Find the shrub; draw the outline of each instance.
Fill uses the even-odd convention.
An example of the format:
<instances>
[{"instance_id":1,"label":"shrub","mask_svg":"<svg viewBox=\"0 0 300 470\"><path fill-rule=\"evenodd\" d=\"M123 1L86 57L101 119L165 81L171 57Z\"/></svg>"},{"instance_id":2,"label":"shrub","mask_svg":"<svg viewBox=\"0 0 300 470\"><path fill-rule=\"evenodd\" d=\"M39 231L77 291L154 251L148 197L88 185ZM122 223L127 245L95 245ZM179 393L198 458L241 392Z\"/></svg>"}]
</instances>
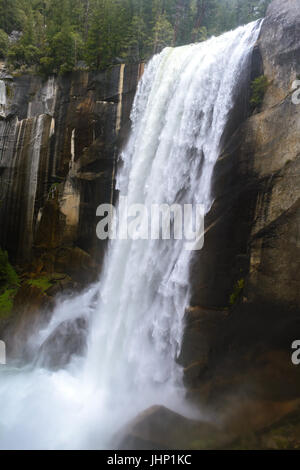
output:
<instances>
[{"instance_id":1,"label":"shrub","mask_svg":"<svg viewBox=\"0 0 300 470\"><path fill-rule=\"evenodd\" d=\"M28 284L37 288L44 292L45 292L53 285L47 277L43 277L41 278L33 279L28 281Z\"/></svg>"},{"instance_id":2,"label":"shrub","mask_svg":"<svg viewBox=\"0 0 300 470\"><path fill-rule=\"evenodd\" d=\"M38 48L32 45L31 45L24 47L24 55L25 61L27 65L34 65L39 63L40 56L40 52Z\"/></svg>"},{"instance_id":3,"label":"shrub","mask_svg":"<svg viewBox=\"0 0 300 470\"><path fill-rule=\"evenodd\" d=\"M4 251L0 249L0 289L9 286L9 287L14 286L18 286L19 284L19 279L17 274L14 269L9 262L8 256L7 252Z\"/></svg>"},{"instance_id":4,"label":"shrub","mask_svg":"<svg viewBox=\"0 0 300 470\"><path fill-rule=\"evenodd\" d=\"M53 73L54 67L54 60L52 57L46 56L41 58L39 63L40 65L40 72L46 76L52 73Z\"/></svg>"},{"instance_id":5,"label":"shrub","mask_svg":"<svg viewBox=\"0 0 300 470\"><path fill-rule=\"evenodd\" d=\"M250 103L252 110L256 109L262 105L265 94L269 85L269 82L266 76L262 75L253 80L251 84L251 96Z\"/></svg>"},{"instance_id":6,"label":"shrub","mask_svg":"<svg viewBox=\"0 0 300 470\"><path fill-rule=\"evenodd\" d=\"M11 313L13 306L13 302L15 294L16 296L17 289L6 289L0 296L0 319L2 320L8 317Z\"/></svg>"},{"instance_id":7,"label":"shrub","mask_svg":"<svg viewBox=\"0 0 300 470\"><path fill-rule=\"evenodd\" d=\"M14 269L9 262L8 256L7 252L0 249L0 319L7 318L10 314L12 310L14 297L16 295L19 285L19 279L17 274Z\"/></svg>"},{"instance_id":8,"label":"shrub","mask_svg":"<svg viewBox=\"0 0 300 470\"><path fill-rule=\"evenodd\" d=\"M244 289L245 285L245 280L243 279L241 279L235 284L234 289L234 290L230 297L230 305L232 306L236 304L240 297Z\"/></svg>"},{"instance_id":9,"label":"shrub","mask_svg":"<svg viewBox=\"0 0 300 470\"><path fill-rule=\"evenodd\" d=\"M23 45L19 42L17 43L12 45L9 49L7 55L7 59L9 63L15 67L18 66L23 65L25 61L25 49Z\"/></svg>"},{"instance_id":10,"label":"shrub","mask_svg":"<svg viewBox=\"0 0 300 470\"><path fill-rule=\"evenodd\" d=\"M1 29L0 30L0 58L2 58L6 57L7 52L9 43L8 35Z\"/></svg>"}]
</instances>

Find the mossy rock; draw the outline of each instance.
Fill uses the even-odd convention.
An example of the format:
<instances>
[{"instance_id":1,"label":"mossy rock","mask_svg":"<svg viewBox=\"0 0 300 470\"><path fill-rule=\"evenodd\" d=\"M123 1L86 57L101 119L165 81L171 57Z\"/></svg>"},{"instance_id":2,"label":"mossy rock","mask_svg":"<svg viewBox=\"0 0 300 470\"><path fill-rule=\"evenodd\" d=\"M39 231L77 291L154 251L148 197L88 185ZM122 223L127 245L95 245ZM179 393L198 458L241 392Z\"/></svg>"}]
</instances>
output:
<instances>
[{"instance_id":1,"label":"mossy rock","mask_svg":"<svg viewBox=\"0 0 300 470\"><path fill-rule=\"evenodd\" d=\"M0 296L0 320L5 320L9 318L12 312L14 299L18 289L6 289Z\"/></svg>"},{"instance_id":2,"label":"mossy rock","mask_svg":"<svg viewBox=\"0 0 300 470\"><path fill-rule=\"evenodd\" d=\"M244 436L228 447L228 449L235 450L300 450L300 409L298 409L289 414L276 423L256 433L250 433Z\"/></svg>"},{"instance_id":3,"label":"mossy rock","mask_svg":"<svg viewBox=\"0 0 300 470\"><path fill-rule=\"evenodd\" d=\"M240 298L245 287L245 279L241 279L235 284L233 293L231 295L229 300L230 306L234 306L238 301Z\"/></svg>"},{"instance_id":4,"label":"mossy rock","mask_svg":"<svg viewBox=\"0 0 300 470\"><path fill-rule=\"evenodd\" d=\"M39 277L41 278L32 279L26 282L29 285L37 288L43 292L46 292L52 285L52 284L51 280L47 277Z\"/></svg>"},{"instance_id":5,"label":"mossy rock","mask_svg":"<svg viewBox=\"0 0 300 470\"><path fill-rule=\"evenodd\" d=\"M12 312L14 298L17 292L20 285L20 281L18 276L13 266L9 263L8 254L4 251L0 249L0 320L5 320L9 318Z\"/></svg>"},{"instance_id":6,"label":"mossy rock","mask_svg":"<svg viewBox=\"0 0 300 470\"><path fill-rule=\"evenodd\" d=\"M261 75L251 82L251 96L250 103L252 111L253 111L258 108L260 108L263 102L265 94L270 84L266 76L265 75Z\"/></svg>"},{"instance_id":7,"label":"mossy rock","mask_svg":"<svg viewBox=\"0 0 300 470\"><path fill-rule=\"evenodd\" d=\"M15 270L9 262L8 256L7 252L0 249L0 289L4 290L4 289L8 287L13 286L15 287L19 285L19 278Z\"/></svg>"}]
</instances>

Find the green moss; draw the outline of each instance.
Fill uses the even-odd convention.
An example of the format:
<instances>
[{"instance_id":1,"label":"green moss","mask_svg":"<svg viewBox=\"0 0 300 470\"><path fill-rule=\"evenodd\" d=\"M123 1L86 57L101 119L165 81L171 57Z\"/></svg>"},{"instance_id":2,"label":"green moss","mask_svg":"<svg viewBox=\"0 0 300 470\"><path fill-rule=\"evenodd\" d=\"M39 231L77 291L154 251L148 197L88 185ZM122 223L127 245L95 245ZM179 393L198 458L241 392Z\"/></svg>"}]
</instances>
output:
<instances>
[{"instance_id":1,"label":"green moss","mask_svg":"<svg viewBox=\"0 0 300 470\"><path fill-rule=\"evenodd\" d=\"M292 413L283 418L281 422L256 433L252 433L241 437L227 447L227 449L234 450L251 450L255 449L262 450L300 450L300 426L299 415L297 411L293 411Z\"/></svg>"},{"instance_id":2,"label":"green moss","mask_svg":"<svg viewBox=\"0 0 300 470\"><path fill-rule=\"evenodd\" d=\"M265 94L269 85L269 82L266 76L262 75L253 80L251 84L251 96L250 103L252 110L256 109L262 105Z\"/></svg>"},{"instance_id":3,"label":"green moss","mask_svg":"<svg viewBox=\"0 0 300 470\"><path fill-rule=\"evenodd\" d=\"M6 319L10 316L13 306L13 301L15 296L17 292L17 289L6 289L0 296L0 320Z\"/></svg>"},{"instance_id":4,"label":"green moss","mask_svg":"<svg viewBox=\"0 0 300 470\"><path fill-rule=\"evenodd\" d=\"M12 266L9 262L8 256L7 252L0 249L0 320L5 319L10 316L12 310L14 298L18 290L20 283L19 278L16 272Z\"/></svg>"},{"instance_id":5,"label":"green moss","mask_svg":"<svg viewBox=\"0 0 300 470\"><path fill-rule=\"evenodd\" d=\"M216 439L207 437L200 440L193 441L190 446L190 449L193 450L207 450L212 449L216 447Z\"/></svg>"},{"instance_id":6,"label":"green moss","mask_svg":"<svg viewBox=\"0 0 300 470\"><path fill-rule=\"evenodd\" d=\"M230 301L229 302L231 306L235 305L239 299L244 289L245 285L245 280L243 279L241 279L235 284L234 289L234 290L230 297Z\"/></svg>"},{"instance_id":7,"label":"green moss","mask_svg":"<svg viewBox=\"0 0 300 470\"><path fill-rule=\"evenodd\" d=\"M56 195L58 195L61 184L60 182L56 182L52 184L49 190L48 197L48 199L54 199Z\"/></svg>"},{"instance_id":8,"label":"green moss","mask_svg":"<svg viewBox=\"0 0 300 470\"><path fill-rule=\"evenodd\" d=\"M44 292L46 292L52 285L52 284L49 279L50 278L44 277L40 278L34 279L28 281L27 283L31 286L33 286L39 289Z\"/></svg>"},{"instance_id":9,"label":"green moss","mask_svg":"<svg viewBox=\"0 0 300 470\"><path fill-rule=\"evenodd\" d=\"M4 251L0 249L0 290L6 289L8 287L14 287L19 286L19 279L17 273L9 262L8 256L7 252Z\"/></svg>"},{"instance_id":10,"label":"green moss","mask_svg":"<svg viewBox=\"0 0 300 470\"><path fill-rule=\"evenodd\" d=\"M239 439L229 445L226 449L227 450L252 450L259 449L260 447L259 439L255 434L254 432L250 432L246 435L245 435Z\"/></svg>"}]
</instances>

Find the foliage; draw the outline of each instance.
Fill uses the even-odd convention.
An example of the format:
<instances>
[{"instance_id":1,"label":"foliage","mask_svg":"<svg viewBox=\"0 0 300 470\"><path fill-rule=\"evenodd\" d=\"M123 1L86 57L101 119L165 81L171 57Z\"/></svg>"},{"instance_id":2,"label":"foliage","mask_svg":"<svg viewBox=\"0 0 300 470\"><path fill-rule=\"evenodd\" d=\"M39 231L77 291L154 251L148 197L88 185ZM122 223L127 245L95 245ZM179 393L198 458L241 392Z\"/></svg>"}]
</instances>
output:
<instances>
[{"instance_id":1,"label":"foliage","mask_svg":"<svg viewBox=\"0 0 300 470\"><path fill-rule=\"evenodd\" d=\"M17 274L12 266L9 262L8 256L7 252L0 249L0 319L5 319L10 315L13 305L13 301L14 297L17 292L19 285L19 279Z\"/></svg>"},{"instance_id":2,"label":"foliage","mask_svg":"<svg viewBox=\"0 0 300 470\"><path fill-rule=\"evenodd\" d=\"M20 1L22 0L0 0L0 28L4 30L7 34L15 30L20 30L24 24L25 18L25 4L26 0Z\"/></svg>"},{"instance_id":3,"label":"foliage","mask_svg":"<svg viewBox=\"0 0 300 470\"><path fill-rule=\"evenodd\" d=\"M4 288L8 286L18 286L19 284L19 279L17 274L12 266L9 262L8 256L7 252L3 251L0 248L0 289Z\"/></svg>"},{"instance_id":4,"label":"foliage","mask_svg":"<svg viewBox=\"0 0 300 470\"><path fill-rule=\"evenodd\" d=\"M265 94L269 85L269 82L266 76L263 75L258 77L254 80L253 81L251 85L251 98L250 100L251 108L254 109L258 107L262 104Z\"/></svg>"},{"instance_id":5,"label":"foliage","mask_svg":"<svg viewBox=\"0 0 300 470\"><path fill-rule=\"evenodd\" d=\"M16 296L17 289L6 289L0 296L0 319L2 320L8 318L11 313L13 306L13 302L15 294Z\"/></svg>"},{"instance_id":6,"label":"foliage","mask_svg":"<svg viewBox=\"0 0 300 470\"><path fill-rule=\"evenodd\" d=\"M47 277L41 277L43 278L32 279L27 282L30 286L32 286L36 287L42 291L45 292L53 285Z\"/></svg>"},{"instance_id":7,"label":"foliage","mask_svg":"<svg viewBox=\"0 0 300 470\"><path fill-rule=\"evenodd\" d=\"M236 304L240 297L245 287L245 280L243 279L241 279L235 284L234 289L234 290L230 297L230 305L232 306Z\"/></svg>"},{"instance_id":8,"label":"foliage","mask_svg":"<svg viewBox=\"0 0 300 470\"><path fill-rule=\"evenodd\" d=\"M46 74L55 73L64 74L77 68L82 61L92 69L103 69L113 64L123 61L130 63L145 60L166 46L178 46L192 42L203 41L212 35L216 35L242 24L264 16L269 0L0 0L0 55L5 56L12 68L22 70L26 67ZM14 31L21 33L9 41L9 36Z\"/></svg>"},{"instance_id":9,"label":"foliage","mask_svg":"<svg viewBox=\"0 0 300 470\"><path fill-rule=\"evenodd\" d=\"M127 37L127 43L125 47L125 51L123 52L122 56L125 60L129 62L133 62L137 63L143 61L147 56L148 48L149 44L147 38L148 40L148 33L146 24L143 18L136 15L134 15L132 19L128 30Z\"/></svg>"},{"instance_id":10,"label":"foliage","mask_svg":"<svg viewBox=\"0 0 300 470\"><path fill-rule=\"evenodd\" d=\"M153 38L152 42L153 46L153 53L155 54L159 52L164 48L173 44L174 33L173 28L171 24L168 20L166 15L164 14L158 17L154 26L153 31Z\"/></svg>"},{"instance_id":11,"label":"foliage","mask_svg":"<svg viewBox=\"0 0 300 470\"><path fill-rule=\"evenodd\" d=\"M9 41L8 36L5 32L4 30L0 29L0 58L4 58L7 54L9 45Z\"/></svg>"}]
</instances>

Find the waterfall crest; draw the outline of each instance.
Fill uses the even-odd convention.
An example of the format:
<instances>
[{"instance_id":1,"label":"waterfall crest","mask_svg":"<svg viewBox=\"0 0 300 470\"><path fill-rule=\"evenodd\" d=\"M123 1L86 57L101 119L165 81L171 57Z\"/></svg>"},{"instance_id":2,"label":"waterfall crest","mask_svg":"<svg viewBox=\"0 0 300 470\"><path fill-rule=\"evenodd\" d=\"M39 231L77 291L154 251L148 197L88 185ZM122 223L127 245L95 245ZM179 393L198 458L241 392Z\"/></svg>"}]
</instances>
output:
<instances>
[{"instance_id":1,"label":"waterfall crest","mask_svg":"<svg viewBox=\"0 0 300 470\"><path fill-rule=\"evenodd\" d=\"M86 316L90 324L86 356L74 358L65 369L53 372L35 365L21 370L3 369L0 381L0 401L6 405L0 417L0 448L112 448L111 435L142 410L154 404L161 404L187 413L182 382L182 371L176 360L181 348L184 312L189 302L189 270L192 253L184 249L184 240L163 241L125 240L112 242L108 253L104 270L98 285L92 287L85 294L61 303L57 308L50 323L34 337L34 347L38 350L47 339L63 321ZM144 204L147 208L154 204L203 204L207 213L212 203L211 184L214 166L219 156L221 142L242 76L259 33L259 23L254 23L205 42L173 49L169 47L150 61L140 82L132 111L132 129L129 141L122 155L122 165L117 177L117 187L121 195L127 196L129 204Z\"/></svg>"}]
</instances>

